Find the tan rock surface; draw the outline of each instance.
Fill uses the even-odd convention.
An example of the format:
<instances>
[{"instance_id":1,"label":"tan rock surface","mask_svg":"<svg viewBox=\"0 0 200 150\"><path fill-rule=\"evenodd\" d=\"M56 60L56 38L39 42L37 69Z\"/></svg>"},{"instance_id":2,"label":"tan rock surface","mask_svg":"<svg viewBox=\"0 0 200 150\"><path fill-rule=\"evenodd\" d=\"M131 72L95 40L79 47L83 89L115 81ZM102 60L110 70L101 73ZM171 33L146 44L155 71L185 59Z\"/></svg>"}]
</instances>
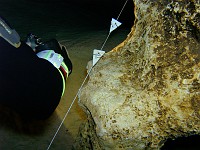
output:
<instances>
[{"instance_id":1,"label":"tan rock surface","mask_svg":"<svg viewBox=\"0 0 200 150\"><path fill-rule=\"evenodd\" d=\"M128 149L141 150L146 148L151 149L159 149L168 138L175 138L181 136L188 136L194 134L200 134L200 4L199 0L184 1L178 0L173 1L163 0L133 0L135 5L135 15L136 19L131 32L126 40L117 47L103 57L93 69L90 79L80 95L80 105L84 108L88 115L88 122L83 126L80 133L79 142L76 146L80 148L107 149Z\"/></svg>"}]
</instances>

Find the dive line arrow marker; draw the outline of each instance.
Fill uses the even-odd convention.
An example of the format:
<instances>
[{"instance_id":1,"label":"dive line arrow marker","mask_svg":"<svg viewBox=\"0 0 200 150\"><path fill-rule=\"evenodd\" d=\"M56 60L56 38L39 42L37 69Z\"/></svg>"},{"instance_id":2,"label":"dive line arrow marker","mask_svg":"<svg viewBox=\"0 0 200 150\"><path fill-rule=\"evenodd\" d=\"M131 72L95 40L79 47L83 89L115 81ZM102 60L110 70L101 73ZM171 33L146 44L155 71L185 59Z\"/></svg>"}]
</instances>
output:
<instances>
[{"instance_id":1,"label":"dive line arrow marker","mask_svg":"<svg viewBox=\"0 0 200 150\"><path fill-rule=\"evenodd\" d=\"M94 49L93 52L93 66L98 62L100 58L104 55L105 51L101 50Z\"/></svg>"},{"instance_id":2,"label":"dive line arrow marker","mask_svg":"<svg viewBox=\"0 0 200 150\"><path fill-rule=\"evenodd\" d=\"M113 18L112 18L111 22L110 31L109 30L110 33L122 24L122 23L117 20Z\"/></svg>"}]
</instances>

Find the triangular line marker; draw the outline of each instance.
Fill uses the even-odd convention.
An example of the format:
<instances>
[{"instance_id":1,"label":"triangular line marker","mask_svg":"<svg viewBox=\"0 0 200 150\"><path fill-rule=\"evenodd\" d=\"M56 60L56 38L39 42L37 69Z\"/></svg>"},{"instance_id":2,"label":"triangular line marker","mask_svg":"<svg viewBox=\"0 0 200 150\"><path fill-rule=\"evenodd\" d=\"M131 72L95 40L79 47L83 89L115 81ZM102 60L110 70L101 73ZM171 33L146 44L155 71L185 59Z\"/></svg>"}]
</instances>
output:
<instances>
[{"instance_id":1,"label":"triangular line marker","mask_svg":"<svg viewBox=\"0 0 200 150\"><path fill-rule=\"evenodd\" d=\"M109 30L110 33L122 24L122 23L113 18L112 18L111 22L110 31Z\"/></svg>"},{"instance_id":2,"label":"triangular line marker","mask_svg":"<svg viewBox=\"0 0 200 150\"><path fill-rule=\"evenodd\" d=\"M105 51L101 50L94 49L93 54L93 66L97 63L100 58L104 55Z\"/></svg>"}]
</instances>

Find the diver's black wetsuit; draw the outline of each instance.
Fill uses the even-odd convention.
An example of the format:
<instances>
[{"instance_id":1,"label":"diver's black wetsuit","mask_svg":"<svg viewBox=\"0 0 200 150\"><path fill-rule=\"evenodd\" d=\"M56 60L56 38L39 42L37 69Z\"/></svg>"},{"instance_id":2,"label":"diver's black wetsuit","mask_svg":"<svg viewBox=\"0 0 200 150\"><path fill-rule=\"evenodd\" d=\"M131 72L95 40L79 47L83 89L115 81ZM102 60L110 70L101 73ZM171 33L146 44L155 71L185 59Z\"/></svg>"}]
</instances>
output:
<instances>
[{"instance_id":1,"label":"diver's black wetsuit","mask_svg":"<svg viewBox=\"0 0 200 150\"><path fill-rule=\"evenodd\" d=\"M0 38L0 103L8 107L13 109L24 117L29 118L41 119L49 117L53 112L59 103L62 93L63 87L63 83L61 75L57 69L51 63L44 59L38 58L34 52L29 46L22 42L20 47L16 48L10 44L1 37Z\"/></svg>"}]
</instances>

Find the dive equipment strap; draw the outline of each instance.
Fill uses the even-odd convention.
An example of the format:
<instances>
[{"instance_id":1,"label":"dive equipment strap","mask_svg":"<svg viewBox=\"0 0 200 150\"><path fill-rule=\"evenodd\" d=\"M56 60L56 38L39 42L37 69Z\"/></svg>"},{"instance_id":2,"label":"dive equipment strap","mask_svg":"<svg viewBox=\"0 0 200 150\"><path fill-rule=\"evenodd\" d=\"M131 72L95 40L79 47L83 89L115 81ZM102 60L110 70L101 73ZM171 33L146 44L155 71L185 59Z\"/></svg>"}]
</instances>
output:
<instances>
[{"instance_id":1,"label":"dive equipment strap","mask_svg":"<svg viewBox=\"0 0 200 150\"><path fill-rule=\"evenodd\" d=\"M56 51L52 50L45 50L43 51L42 51L36 54L38 57L44 59L48 61L52 64L53 64L54 67L56 67L61 75L63 82L63 87L62 96L63 96L65 89L65 80L68 76L69 74L69 70L67 66L66 65L63 60L65 59L59 54L54 52Z\"/></svg>"},{"instance_id":2,"label":"dive equipment strap","mask_svg":"<svg viewBox=\"0 0 200 150\"><path fill-rule=\"evenodd\" d=\"M60 67L63 61L63 57L59 54L56 53L52 50L45 50L43 51L42 51L36 54L39 58L42 58L47 60L51 63L57 68L61 68Z\"/></svg>"}]
</instances>

